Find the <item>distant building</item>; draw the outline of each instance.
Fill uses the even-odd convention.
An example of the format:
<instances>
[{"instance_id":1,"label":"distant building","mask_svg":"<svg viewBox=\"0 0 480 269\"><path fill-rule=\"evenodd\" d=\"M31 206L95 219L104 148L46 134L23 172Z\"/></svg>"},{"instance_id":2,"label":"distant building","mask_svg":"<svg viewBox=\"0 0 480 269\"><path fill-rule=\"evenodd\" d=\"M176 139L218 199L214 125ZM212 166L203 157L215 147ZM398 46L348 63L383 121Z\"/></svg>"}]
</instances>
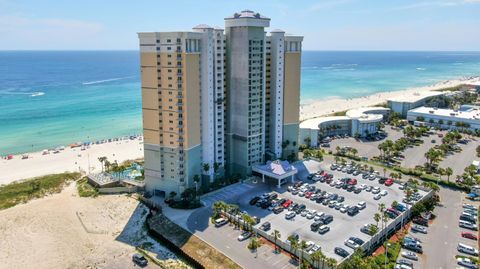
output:
<instances>
[{"instance_id":1,"label":"distant building","mask_svg":"<svg viewBox=\"0 0 480 269\"><path fill-rule=\"evenodd\" d=\"M463 105L457 110L426 107L418 107L407 112L407 120L410 122L423 122L423 125L430 126L434 126L445 129L455 129L459 128L475 130L480 130L480 106Z\"/></svg>"},{"instance_id":2,"label":"distant building","mask_svg":"<svg viewBox=\"0 0 480 269\"><path fill-rule=\"evenodd\" d=\"M399 113L404 119L407 115L407 112L412 109L425 105L427 101L431 100L432 98L444 95L444 92L436 91L427 91L423 92L418 92L411 94L405 94L396 98L391 99L387 100L387 105L391 110L392 112Z\"/></svg>"},{"instance_id":3,"label":"distant building","mask_svg":"<svg viewBox=\"0 0 480 269\"><path fill-rule=\"evenodd\" d=\"M363 108L354 109L347 111L345 116L334 116L320 117L306 120L300 123L300 127L299 144L304 144L306 139L310 140L311 146L315 147L318 146L319 140L329 136L341 135L358 136L363 137L378 132L378 125L387 117L390 112L390 108L378 107L361 107Z\"/></svg>"},{"instance_id":4,"label":"distant building","mask_svg":"<svg viewBox=\"0 0 480 269\"><path fill-rule=\"evenodd\" d=\"M175 192L180 193L196 184L207 185L213 181L216 175L225 173L229 175L238 174L243 176L252 174L252 165L294 154L298 148L293 142L298 141L299 119L300 75L301 52L303 37L287 35L282 30L274 30L268 36L264 29L270 25L270 19L252 11L246 10L225 19L225 30L201 24L186 32L161 32L139 33L141 62L142 100L145 158L145 173L146 189L156 194ZM194 183L195 175L202 175L202 182Z\"/></svg>"}]
</instances>

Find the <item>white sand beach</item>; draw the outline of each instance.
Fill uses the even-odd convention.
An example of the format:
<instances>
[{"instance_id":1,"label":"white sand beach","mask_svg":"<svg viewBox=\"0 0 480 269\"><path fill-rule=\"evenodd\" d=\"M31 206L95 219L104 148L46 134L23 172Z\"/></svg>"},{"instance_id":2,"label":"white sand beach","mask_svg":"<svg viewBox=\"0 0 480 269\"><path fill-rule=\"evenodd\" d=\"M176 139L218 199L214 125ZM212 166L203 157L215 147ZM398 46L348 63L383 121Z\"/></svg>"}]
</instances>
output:
<instances>
[{"instance_id":1,"label":"white sand beach","mask_svg":"<svg viewBox=\"0 0 480 269\"><path fill-rule=\"evenodd\" d=\"M141 140L136 139L134 140L124 140L101 144L95 144L83 151L79 147L75 148L67 148L59 153L55 154L42 155L42 152L29 153L29 159L22 159L20 154L16 156L11 160L0 159L0 184L7 184L15 181L53 173L61 173L67 171L88 171L89 162L91 167L90 172L97 172L101 170L101 165L97 158L105 156L111 161L116 161L120 162L131 159L143 158L143 144ZM364 106L371 106L386 102L389 98L400 98L407 99L418 93L438 90L444 88L452 87L464 84L476 84L480 85L480 77L468 77L460 79L444 81L430 86L415 88L399 91L383 92L368 96L348 99L332 99L315 101L308 104L302 104L300 107L300 120L308 119L326 115L341 111Z\"/></svg>"},{"instance_id":2,"label":"white sand beach","mask_svg":"<svg viewBox=\"0 0 480 269\"><path fill-rule=\"evenodd\" d=\"M169 268L188 268L185 264L178 260L176 256L167 249L148 236L143 224L148 212L147 208L132 197L125 195L106 195L93 198L82 198L78 196L74 182L59 193L0 211L0 268L42 268L137 268L131 261L136 246L146 243L150 245L150 252ZM160 268L152 264L148 268Z\"/></svg>"},{"instance_id":3,"label":"white sand beach","mask_svg":"<svg viewBox=\"0 0 480 269\"><path fill-rule=\"evenodd\" d=\"M383 92L363 97L347 99L336 99L320 100L305 104L300 105L300 120L302 121L308 119L326 115L345 110L366 106L372 106L383 103L392 98L406 98L420 92L426 92L438 90L445 88L454 87L463 84L473 84L480 83L480 77L469 77L455 80L449 80L434 84L429 86L413 88L400 91Z\"/></svg>"},{"instance_id":4,"label":"white sand beach","mask_svg":"<svg viewBox=\"0 0 480 269\"><path fill-rule=\"evenodd\" d=\"M28 159L22 159L22 155L16 155L10 160L0 159L0 185L9 183L20 180L49 174L60 173L67 171L71 172L80 171L87 172L90 163L90 172L97 172L101 171L101 164L97 159L103 156L107 157L110 162L116 161L120 163L126 160L130 160L139 158L143 158L143 141L136 139L132 140L123 140L100 144L91 145L82 151L80 147L72 148L68 147L56 154L52 153L43 156L41 152L28 153Z\"/></svg>"}]
</instances>

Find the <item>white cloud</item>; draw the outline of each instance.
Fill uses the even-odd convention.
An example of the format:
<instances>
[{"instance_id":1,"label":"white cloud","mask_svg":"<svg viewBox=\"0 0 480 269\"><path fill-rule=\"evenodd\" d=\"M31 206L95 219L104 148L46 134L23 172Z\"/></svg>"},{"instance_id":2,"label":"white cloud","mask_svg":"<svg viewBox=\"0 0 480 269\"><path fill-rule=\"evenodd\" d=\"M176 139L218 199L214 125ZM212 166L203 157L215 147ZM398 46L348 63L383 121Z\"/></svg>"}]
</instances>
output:
<instances>
[{"instance_id":1,"label":"white cloud","mask_svg":"<svg viewBox=\"0 0 480 269\"><path fill-rule=\"evenodd\" d=\"M2 36L2 41L0 44L0 49L60 49L63 47L70 48L75 47L79 48L80 43L84 44L86 38L97 38L104 30L104 26L98 23L78 20L62 19L53 18L51 19L36 19L18 16L10 16L0 16L0 36Z\"/></svg>"}]
</instances>

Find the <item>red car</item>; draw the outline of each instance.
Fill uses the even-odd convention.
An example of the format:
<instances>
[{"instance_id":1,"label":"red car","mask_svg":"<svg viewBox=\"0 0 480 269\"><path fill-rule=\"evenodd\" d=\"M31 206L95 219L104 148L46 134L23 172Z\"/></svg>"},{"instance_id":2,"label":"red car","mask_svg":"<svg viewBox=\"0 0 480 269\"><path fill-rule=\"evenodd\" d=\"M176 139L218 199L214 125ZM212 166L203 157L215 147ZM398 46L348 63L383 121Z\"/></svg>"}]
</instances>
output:
<instances>
[{"instance_id":1,"label":"red car","mask_svg":"<svg viewBox=\"0 0 480 269\"><path fill-rule=\"evenodd\" d=\"M352 179L348 181L348 184L351 185L356 185L357 184L357 180L356 179Z\"/></svg>"},{"instance_id":2,"label":"red car","mask_svg":"<svg viewBox=\"0 0 480 269\"><path fill-rule=\"evenodd\" d=\"M467 232L462 232L461 235L462 237L474 240L477 240L477 236L471 233Z\"/></svg>"},{"instance_id":3,"label":"red car","mask_svg":"<svg viewBox=\"0 0 480 269\"><path fill-rule=\"evenodd\" d=\"M385 181L384 185L385 184L386 186L390 186L393 185L394 182L393 179L389 178Z\"/></svg>"},{"instance_id":4,"label":"red car","mask_svg":"<svg viewBox=\"0 0 480 269\"><path fill-rule=\"evenodd\" d=\"M308 198L306 199L310 198L313 193L314 192L306 192L305 194L305 198Z\"/></svg>"}]
</instances>

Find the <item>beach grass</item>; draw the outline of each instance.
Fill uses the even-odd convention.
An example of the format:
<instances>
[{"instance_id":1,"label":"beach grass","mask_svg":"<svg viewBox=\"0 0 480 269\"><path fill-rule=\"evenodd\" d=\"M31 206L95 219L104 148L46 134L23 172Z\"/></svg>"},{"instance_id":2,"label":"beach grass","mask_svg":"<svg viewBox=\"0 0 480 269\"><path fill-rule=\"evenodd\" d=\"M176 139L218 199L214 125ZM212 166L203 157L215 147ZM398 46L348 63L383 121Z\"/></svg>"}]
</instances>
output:
<instances>
[{"instance_id":1,"label":"beach grass","mask_svg":"<svg viewBox=\"0 0 480 269\"><path fill-rule=\"evenodd\" d=\"M97 189L89 184L86 177L84 177L77 182L77 189L80 197L94 197L98 196L98 189Z\"/></svg>"},{"instance_id":2,"label":"beach grass","mask_svg":"<svg viewBox=\"0 0 480 269\"><path fill-rule=\"evenodd\" d=\"M6 185L0 186L0 210L9 208L19 204L27 202L33 199L44 197L49 194L58 193L62 190L66 183L80 179L80 174L76 172L74 173L65 173L48 175L25 180L20 182L17 182Z\"/></svg>"}]
</instances>

